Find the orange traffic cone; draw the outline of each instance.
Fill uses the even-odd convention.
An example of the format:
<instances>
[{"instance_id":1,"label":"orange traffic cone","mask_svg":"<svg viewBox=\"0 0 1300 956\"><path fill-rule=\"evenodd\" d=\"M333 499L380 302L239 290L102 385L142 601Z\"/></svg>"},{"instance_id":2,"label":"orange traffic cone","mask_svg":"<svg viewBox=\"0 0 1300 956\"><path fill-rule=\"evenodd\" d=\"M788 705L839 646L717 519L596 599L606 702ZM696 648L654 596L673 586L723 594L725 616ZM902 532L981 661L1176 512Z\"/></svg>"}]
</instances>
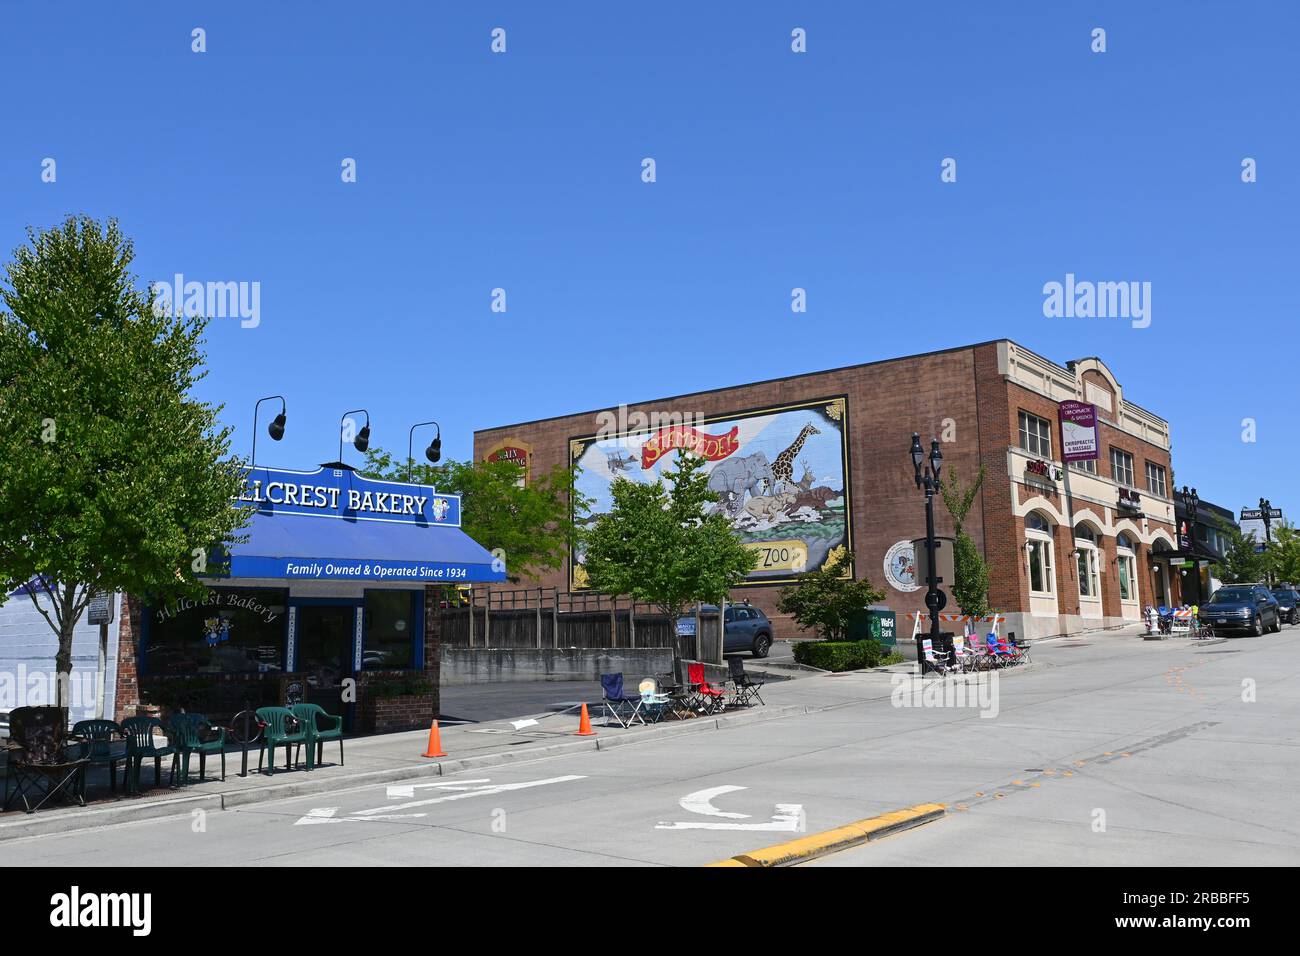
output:
<instances>
[{"instance_id":1,"label":"orange traffic cone","mask_svg":"<svg viewBox=\"0 0 1300 956\"><path fill-rule=\"evenodd\" d=\"M582 736L594 736L595 732L591 728L587 706L584 702L581 709L580 725L578 730L575 735Z\"/></svg>"},{"instance_id":2,"label":"orange traffic cone","mask_svg":"<svg viewBox=\"0 0 1300 956\"><path fill-rule=\"evenodd\" d=\"M437 720L433 720L431 727L428 742L428 746L426 751L422 756L428 758L443 757L447 755L441 749L439 726Z\"/></svg>"}]
</instances>

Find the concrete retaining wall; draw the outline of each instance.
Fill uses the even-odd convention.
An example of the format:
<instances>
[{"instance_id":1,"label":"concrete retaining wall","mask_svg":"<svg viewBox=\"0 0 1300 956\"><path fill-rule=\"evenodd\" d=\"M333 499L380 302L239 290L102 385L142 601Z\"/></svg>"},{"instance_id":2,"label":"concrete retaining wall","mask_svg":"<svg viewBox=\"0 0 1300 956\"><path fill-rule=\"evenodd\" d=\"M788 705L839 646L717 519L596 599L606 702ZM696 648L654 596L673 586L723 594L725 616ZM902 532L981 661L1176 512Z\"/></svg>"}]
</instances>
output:
<instances>
[{"instance_id":1,"label":"concrete retaining wall","mask_svg":"<svg viewBox=\"0 0 1300 956\"><path fill-rule=\"evenodd\" d=\"M528 649L451 647L444 645L441 649L441 686L500 681L561 681L598 680L602 673L622 672L625 676L625 685L634 688L642 678L672 671L673 653L671 648L603 649L564 648L558 649Z\"/></svg>"}]
</instances>

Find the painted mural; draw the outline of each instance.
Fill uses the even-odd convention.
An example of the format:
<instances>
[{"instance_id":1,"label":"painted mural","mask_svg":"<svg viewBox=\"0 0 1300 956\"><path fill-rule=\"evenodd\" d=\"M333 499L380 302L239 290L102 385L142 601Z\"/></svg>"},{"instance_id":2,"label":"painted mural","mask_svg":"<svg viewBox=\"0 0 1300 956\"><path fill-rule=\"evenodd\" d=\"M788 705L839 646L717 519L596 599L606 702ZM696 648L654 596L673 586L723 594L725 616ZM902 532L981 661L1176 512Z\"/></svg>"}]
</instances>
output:
<instances>
[{"instance_id":1,"label":"painted mural","mask_svg":"<svg viewBox=\"0 0 1300 956\"><path fill-rule=\"evenodd\" d=\"M623 421L625 427L570 440L570 458L581 470L577 488L592 501L588 524L611 507L610 486L616 476L652 484L671 468L678 448L688 449L706 459L710 488L716 496L715 511L725 515L740 538L759 554L759 564L748 580L753 583L788 583L800 572L818 569L841 550L851 549L850 502L846 396L731 414L726 417L679 417L665 422L652 416L648 423ZM571 588L580 589L587 585L580 552L571 563Z\"/></svg>"}]
</instances>

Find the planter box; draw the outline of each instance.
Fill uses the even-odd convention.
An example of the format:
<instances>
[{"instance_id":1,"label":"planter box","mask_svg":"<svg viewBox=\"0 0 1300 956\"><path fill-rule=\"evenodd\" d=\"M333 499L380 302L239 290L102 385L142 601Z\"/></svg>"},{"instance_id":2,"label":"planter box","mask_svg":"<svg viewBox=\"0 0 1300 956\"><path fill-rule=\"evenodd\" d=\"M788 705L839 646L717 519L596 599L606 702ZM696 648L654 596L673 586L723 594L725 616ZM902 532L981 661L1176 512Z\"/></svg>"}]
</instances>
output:
<instances>
[{"instance_id":1,"label":"planter box","mask_svg":"<svg viewBox=\"0 0 1300 956\"><path fill-rule=\"evenodd\" d=\"M356 711L356 731L363 733L384 733L428 728L437 713L436 696L432 693L379 698L367 698L363 689Z\"/></svg>"}]
</instances>

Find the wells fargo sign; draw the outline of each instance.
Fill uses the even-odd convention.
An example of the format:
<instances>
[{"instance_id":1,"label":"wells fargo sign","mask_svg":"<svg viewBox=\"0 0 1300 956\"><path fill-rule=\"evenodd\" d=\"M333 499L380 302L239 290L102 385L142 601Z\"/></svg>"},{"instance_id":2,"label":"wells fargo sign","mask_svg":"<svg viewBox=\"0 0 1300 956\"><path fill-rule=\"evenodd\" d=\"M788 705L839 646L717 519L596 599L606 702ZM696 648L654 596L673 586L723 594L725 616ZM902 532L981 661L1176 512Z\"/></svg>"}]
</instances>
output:
<instances>
[{"instance_id":1,"label":"wells fargo sign","mask_svg":"<svg viewBox=\"0 0 1300 956\"><path fill-rule=\"evenodd\" d=\"M738 425L724 435L711 435L690 426L678 425L661 430L646 441L641 447L641 465L643 469L651 468L664 454L676 449L685 449L710 461L716 461L727 457L739 448Z\"/></svg>"}]
</instances>

